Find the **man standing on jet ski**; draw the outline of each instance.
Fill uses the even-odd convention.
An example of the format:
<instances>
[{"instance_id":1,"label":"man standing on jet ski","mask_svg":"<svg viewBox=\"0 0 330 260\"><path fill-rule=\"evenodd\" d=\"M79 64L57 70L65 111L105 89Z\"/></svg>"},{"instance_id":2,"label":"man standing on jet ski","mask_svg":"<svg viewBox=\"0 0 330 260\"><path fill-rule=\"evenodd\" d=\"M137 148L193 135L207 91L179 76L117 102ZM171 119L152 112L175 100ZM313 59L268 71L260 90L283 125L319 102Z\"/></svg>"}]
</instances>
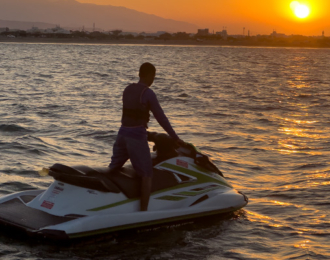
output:
<instances>
[{"instance_id":1,"label":"man standing on jet ski","mask_svg":"<svg viewBox=\"0 0 330 260\"><path fill-rule=\"evenodd\" d=\"M154 81L156 73L156 68L150 63L145 63L140 66L139 75L140 79L138 83L133 83L126 87L123 93L123 102L122 125L119 130L117 138L113 148L113 155L109 166L111 170L121 168L129 158L134 169L141 178L141 211L147 211L151 190L153 169L151 157L147 139L147 130L150 117L150 110L158 122L163 128L173 139L178 144L184 144L184 142L177 136L159 103L154 92L149 88Z\"/></svg>"}]
</instances>

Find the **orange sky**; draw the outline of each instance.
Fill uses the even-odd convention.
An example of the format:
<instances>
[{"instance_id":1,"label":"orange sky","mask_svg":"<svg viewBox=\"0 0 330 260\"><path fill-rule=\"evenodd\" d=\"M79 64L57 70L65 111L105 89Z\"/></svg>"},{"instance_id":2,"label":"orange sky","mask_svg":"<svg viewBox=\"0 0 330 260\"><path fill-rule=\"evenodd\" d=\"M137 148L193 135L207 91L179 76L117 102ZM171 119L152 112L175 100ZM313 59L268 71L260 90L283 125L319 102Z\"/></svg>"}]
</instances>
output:
<instances>
[{"instance_id":1,"label":"orange sky","mask_svg":"<svg viewBox=\"0 0 330 260\"><path fill-rule=\"evenodd\" d=\"M76 0L79 2L84 3L105 4L119 6L123 6L132 9L166 18L189 22L197 25L201 28L208 28L212 31L220 31L226 25L229 34L243 34L243 27L246 28L245 32L250 31L252 35L259 34L270 34L274 28L278 33L312 35L320 35L324 29L326 36L330 36L330 15L326 12L330 12L330 0L296 0L302 4L307 5L310 9L310 16L304 19L299 19L295 17L290 7L292 0L196 0L95 0Z\"/></svg>"}]
</instances>

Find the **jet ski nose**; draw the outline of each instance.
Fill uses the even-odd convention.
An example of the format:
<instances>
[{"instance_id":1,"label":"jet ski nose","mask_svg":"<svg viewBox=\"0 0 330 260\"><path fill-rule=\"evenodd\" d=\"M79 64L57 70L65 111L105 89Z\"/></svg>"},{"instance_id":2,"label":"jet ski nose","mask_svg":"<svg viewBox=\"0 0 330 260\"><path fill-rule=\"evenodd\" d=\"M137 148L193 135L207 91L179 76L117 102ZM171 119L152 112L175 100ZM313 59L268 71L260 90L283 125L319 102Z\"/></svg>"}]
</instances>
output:
<instances>
[{"instance_id":1,"label":"jet ski nose","mask_svg":"<svg viewBox=\"0 0 330 260\"><path fill-rule=\"evenodd\" d=\"M239 194L243 195L245 201L248 203L248 197L242 192L238 191Z\"/></svg>"}]
</instances>

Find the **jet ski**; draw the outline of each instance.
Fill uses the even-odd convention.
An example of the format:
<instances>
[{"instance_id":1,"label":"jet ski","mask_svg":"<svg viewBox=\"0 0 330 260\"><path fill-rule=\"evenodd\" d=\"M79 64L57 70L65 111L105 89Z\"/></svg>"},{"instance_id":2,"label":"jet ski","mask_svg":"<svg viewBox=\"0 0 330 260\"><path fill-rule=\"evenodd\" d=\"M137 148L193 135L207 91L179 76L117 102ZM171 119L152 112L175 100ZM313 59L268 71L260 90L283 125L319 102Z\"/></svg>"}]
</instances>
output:
<instances>
[{"instance_id":1,"label":"jet ski","mask_svg":"<svg viewBox=\"0 0 330 260\"><path fill-rule=\"evenodd\" d=\"M37 236L54 240L72 240L134 229L144 229L151 227L166 225L183 221L191 221L197 218L233 212L242 208L248 203L248 199L243 193L236 191L210 159L192 144L178 147L167 134L148 133L148 140L155 143L152 155L154 170L152 182L152 191L149 202L148 211L139 211L140 205L140 179L130 164L120 169L111 170L107 167L69 166L57 163L47 169L48 174L54 178L54 182L45 190L28 190L4 196L0 200L0 224L20 229L30 236Z\"/></svg>"}]
</instances>

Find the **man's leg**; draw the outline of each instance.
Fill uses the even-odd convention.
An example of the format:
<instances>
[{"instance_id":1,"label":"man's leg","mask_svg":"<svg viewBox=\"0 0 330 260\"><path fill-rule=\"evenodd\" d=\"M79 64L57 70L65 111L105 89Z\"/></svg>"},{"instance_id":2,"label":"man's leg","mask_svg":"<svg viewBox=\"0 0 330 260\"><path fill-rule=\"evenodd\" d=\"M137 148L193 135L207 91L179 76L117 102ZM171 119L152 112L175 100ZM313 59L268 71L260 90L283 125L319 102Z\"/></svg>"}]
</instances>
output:
<instances>
[{"instance_id":1,"label":"man's leg","mask_svg":"<svg viewBox=\"0 0 330 260\"><path fill-rule=\"evenodd\" d=\"M141 140L130 138L126 138L127 149L129 154L130 159L133 167L137 173L141 178L141 211L147 211L151 190L152 179L153 169L150 151L148 144L147 137L145 139Z\"/></svg>"},{"instance_id":2,"label":"man's leg","mask_svg":"<svg viewBox=\"0 0 330 260\"><path fill-rule=\"evenodd\" d=\"M113 147L113 154L111 158L111 162L109 165L110 170L117 169L121 168L129 158L129 155L126 146L125 138L123 136L119 135L118 135L115 143Z\"/></svg>"},{"instance_id":3,"label":"man's leg","mask_svg":"<svg viewBox=\"0 0 330 260\"><path fill-rule=\"evenodd\" d=\"M147 211L148 209L149 200L151 191L152 178L150 177L142 177L141 184L141 190L140 207L141 211Z\"/></svg>"}]
</instances>

